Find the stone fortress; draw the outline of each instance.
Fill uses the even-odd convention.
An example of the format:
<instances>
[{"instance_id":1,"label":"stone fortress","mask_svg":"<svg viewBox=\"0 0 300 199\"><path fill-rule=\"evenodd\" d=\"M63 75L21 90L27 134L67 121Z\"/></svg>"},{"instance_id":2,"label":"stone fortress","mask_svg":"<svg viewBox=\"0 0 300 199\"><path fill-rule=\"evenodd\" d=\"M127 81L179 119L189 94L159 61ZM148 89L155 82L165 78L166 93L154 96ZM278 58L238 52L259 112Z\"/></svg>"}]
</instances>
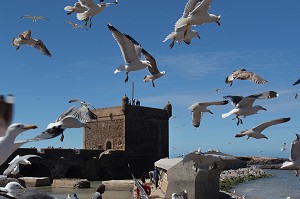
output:
<instances>
[{"instance_id":1,"label":"stone fortress","mask_svg":"<svg viewBox=\"0 0 300 199\"><path fill-rule=\"evenodd\" d=\"M36 154L43 158L30 158L32 165L21 166L19 174L23 176L38 177L50 177L50 179L71 178L81 178L91 180L131 179L131 172L139 178L143 172L153 170L154 162L162 158L169 157L169 119L172 114L172 105L168 102L163 109L144 107L139 105L131 104L127 96L122 96L122 105L108 108L104 108L92 110L98 117L98 119L87 124L89 128L85 128L83 137L84 149L43 148L40 151L35 148L21 148L14 152L0 168L0 173L6 169L8 163L17 155ZM111 149L109 154L103 154L99 160L100 154L108 149Z\"/></svg>"}]
</instances>

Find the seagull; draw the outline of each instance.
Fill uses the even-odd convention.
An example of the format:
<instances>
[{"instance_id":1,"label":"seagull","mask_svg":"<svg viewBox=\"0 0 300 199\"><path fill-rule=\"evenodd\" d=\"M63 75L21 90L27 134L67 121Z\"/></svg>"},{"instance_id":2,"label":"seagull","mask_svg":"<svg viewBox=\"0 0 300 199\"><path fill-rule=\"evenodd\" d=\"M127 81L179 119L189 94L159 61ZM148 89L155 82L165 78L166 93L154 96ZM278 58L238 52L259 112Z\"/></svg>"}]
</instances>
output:
<instances>
[{"instance_id":1,"label":"seagull","mask_svg":"<svg viewBox=\"0 0 300 199\"><path fill-rule=\"evenodd\" d=\"M174 193L173 192L171 197L173 197L170 199L187 199L187 191L185 190L179 193L180 194Z\"/></svg>"},{"instance_id":2,"label":"seagull","mask_svg":"<svg viewBox=\"0 0 300 199\"><path fill-rule=\"evenodd\" d=\"M189 45L194 37L198 37L199 39L201 38L198 32L194 30L188 29L185 38L184 35L184 28L179 28L171 33L165 38L163 42L165 42L170 39L172 39L172 41L170 45L170 49L172 49L174 45L174 44L176 40L179 44L183 41L188 45Z\"/></svg>"},{"instance_id":3,"label":"seagull","mask_svg":"<svg viewBox=\"0 0 300 199\"><path fill-rule=\"evenodd\" d=\"M112 3L105 3L97 4L92 0L78 0L78 2L82 5L80 6L86 7L87 10L86 11L81 13L77 13L77 19L80 20L85 20L86 22L85 26L86 25L87 25L89 19L90 23L89 27L91 28L92 24L92 18L96 15L101 12L107 7L114 4L118 4L118 1L116 0Z\"/></svg>"},{"instance_id":4,"label":"seagull","mask_svg":"<svg viewBox=\"0 0 300 199\"><path fill-rule=\"evenodd\" d=\"M300 83L300 79L298 79L294 84L293 82L293 86L299 84Z\"/></svg>"},{"instance_id":5,"label":"seagull","mask_svg":"<svg viewBox=\"0 0 300 199\"><path fill-rule=\"evenodd\" d=\"M39 50L41 53L50 57L52 56L50 52L46 47L43 42L39 39L35 39L31 38L31 30L27 30L18 35L18 38L13 38L12 43L12 45L16 47L16 51L17 50L21 47L21 45L25 44L33 47Z\"/></svg>"},{"instance_id":6,"label":"seagull","mask_svg":"<svg viewBox=\"0 0 300 199\"><path fill-rule=\"evenodd\" d=\"M78 24L71 21L67 21L69 22L64 22L71 25L72 25L74 29L80 28L85 29L87 30L88 29L84 26Z\"/></svg>"},{"instance_id":7,"label":"seagull","mask_svg":"<svg viewBox=\"0 0 300 199\"><path fill-rule=\"evenodd\" d=\"M233 82L235 79L244 80L249 80L257 84L263 84L267 83L267 80L266 80L252 72L245 71L247 70L245 69L241 69L233 71L233 73L227 77L226 76L225 82L226 84L230 84L231 87L233 83Z\"/></svg>"},{"instance_id":8,"label":"seagull","mask_svg":"<svg viewBox=\"0 0 300 199\"><path fill-rule=\"evenodd\" d=\"M24 15L25 16L21 16L21 18L25 18L32 19L33 22L36 22L38 20L45 20L49 21L50 20L42 16L38 16Z\"/></svg>"},{"instance_id":9,"label":"seagull","mask_svg":"<svg viewBox=\"0 0 300 199\"><path fill-rule=\"evenodd\" d=\"M12 161L8 163L9 165L9 167L3 172L3 176L4 175L8 176L10 173L14 175L19 173L19 164L28 165L32 164L31 163L28 159L34 157L42 158L40 156L36 155L27 155L21 156L17 155Z\"/></svg>"},{"instance_id":10,"label":"seagull","mask_svg":"<svg viewBox=\"0 0 300 199\"><path fill-rule=\"evenodd\" d=\"M223 89L221 88L215 88L214 90L213 88L211 92L216 92L217 93L221 91Z\"/></svg>"},{"instance_id":11,"label":"seagull","mask_svg":"<svg viewBox=\"0 0 300 199\"><path fill-rule=\"evenodd\" d=\"M296 139L292 142L291 146L290 161L288 161L284 162L280 168L281 169L286 169L290 168L294 169L297 177L299 176L299 172L298 172L300 168L300 143L299 138L300 140L299 134L296 134Z\"/></svg>"},{"instance_id":12,"label":"seagull","mask_svg":"<svg viewBox=\"0 0 300 199\"><path fill-rule=\"evenodd\" d=\"M186 5L182 16L176 23L175 25L175 29L178 29L184 27L184 37L186 37L188 29L189 29L191 25L195 26L196 25L200 25L213 22L217 23L220 27L220 22L221 15L217 16L213 14L209 14L208 11L212 2L212 0L189 0Z\"/></svg>"},{"instance_id":13,"label":"seagull","mask_svg":"<svg viewBox=\"0 0 300 199\"><path fill-rule=\"evenodd\" d=\"M12 121L13 111L14 101L14 97L13 95L9 95L5 97L2 95L0 95L0 137L4 136L8 126L10 125Z\"/></svg>"},{"instance_id":14,"label":"seagull","mask_svg":"<svg viewBox=\"0 0 300 199\"><path fill-rule=\"evenodd\" d=\"M258 139L264 138L269 139L263 133L262 135L262 131L269 127L273 125L284 123L290 121L290 118L279 118L281 119L277 119L262 123L257 126L253 128L242 131L239 133L235 135L235 137L239 137L248 136L247 139L249 139L251 137Z\"/></svg>"},{"instance_id":15,"label":"seagull","mask_svg":"<svg viewBox=\"0 0 300 199\"><path fill-rule=\"evenodd\" d=\"M0 166L4 163L13 151L14 142L17 136L21 133L28 130L37 128L37 126L35 125L29 125L18 123L13 123L15 124L11 124L7 129L4 136L0 137Z\"/></svg>"},{"instance_id":16,"label":"seagull","mask_svg":"<svg viewBox=\"0 0 300 199\"><path fill-rule=\"evenodd\" d=\"M283 146L282 146L280 151L284 151L287 150L286 143L284 143Z\"/></svg>"},{"instance_id":17,"label":"seagull","mask_svg":"<svg viewBox=\"0 0 300 199\"><path fill-rule=\"evenodd\" d=\"M15 196L16 192L21 190L25 189L24 187L17 182L14 181L12 182L7 183L5 187L0 187L0 191L3 192L5 192L9 199L10 198L15 198Z\"/></svg>"},{"instance_id":18,"label":"seagull","mask_svg":"<svg viewBox=\"0 0 300 199\"><path fill-rule=\"evenodd\" d=\"M106 150L101 153L100 154L98 159L100 160L102 156L107 154L111 154L111 151L114 149L108 149Z\"/></svg>"},{"instance_id":19,"label":"seagull","mask_svg":"<svg viewBox=\"0 0 300 199\"><path fill-rule=\"evenodd\" d=\"M241 158L237 157L220 152L213 151L209 151L205 153L201 152L201 150L197 149L199 150L190 153L186 155L183 159L183 163L185 163L191 161L194 163L192 168L197 172L200 171L207 172L217 168L222 164L222 161L227 160L234 160L239 159Z\"/></svg>"},{"instance_id":20,"label":"seagull","mask_svg":"<svg viewBox=\"0 0 300 199\"><path fill-rule=\"evenodd\" d=\"M66 11L68 11L67 15L69 15L73 13L74 12L78 13L82 13L88 10L87 9L86 7L81 5L80 2L77 2L73 5L75 6L67 6L63 9Z\"/></svg>"},{"instance_id":21,"label":"seagull","mask_svg":"<svg viewBox=\"0 0 300 199\"><path fill-rule=\"evenodd\" d=\"M200 102L202 103L197 102L191 105L191 106L188 108L192 110L192 123L195 128L199 127L200 125L201 118L204 112L208 112L212 114L214 113L207 109L207 106L216 105L224 105L228 104L228 100L223 100L225 101L208 102Z\"/></svg>"},{"instance_id":22,"label":"seagull","mask_svg":"<svg viewBox=\"0 0 300 199\"><path fill-rule=\"evenodd\" d=\"M66 110L58 117L54 123L50 123L47 127L45 131L44 131L39 135L32 139L38 141L38 140L51 139L60 135L61 135L61 139L59 140L63 141L64 137L63 133L65 129L70 128L78 128L85 127L89 128L86 123L91 121L98 118L97 117L94 113L92 113L88 107L88 103L83 102L77 99L72 99L74 100L70 100L70 102L79 101L81 105L79 105L81 106L76 108L76 105L70 107Z\"/></svg>"},{"instance_id":23,"label":"seagull","mask_svg":"<svg viewBox=\"0 0 300 199\"><path fill-rule=\"evenodd\" d=\"M292 95L294 95L294 99L297 99L298 98L298 94L296 93L294 94Z\"/></svg>"},{"instance_id":24,"label":"seagull","mask_svg":"<svg viewBox=\"0 0 300 199\"><path fill-rule=\"evenodd\" d=\"M152 86L155 87L154 80L159 78L163 76L167 72L163 71L161 73L158 69L155 58L144 49L142 47L142 52L146 60L150 62L151 67L148 66L148 68L149 72L153 75L147 75L145 76L143 81L146 82L152 81Z\"/></svg>"},{"instance_id":25,"label":"seagull","mask_svg":"<svg viewBox=\"0 0 300 199\"><path fill-rule=\"evenodd\" d=\"M239 123L243 124L242 119L239 118L239 116L245 117L250 115L257 114L258 111L261 110L268 110L260 106L253 106L254 101L257 99L269 99L278 97L279 95L277 92L273 91L268 91L264 92L248 96L245 97L241 96L232 96L230 95L222 97L225 99L230 98L235 108L230 111L230 112L223 114L222 113L222 118L225 118L233 114L235 114L237 119L238 119L237 125L241 124Z\"/></svg>"},{"instance_id":26,"label":"seagull","mask_svg":"<svg viewBox=\"0 0 300 199\"><path fill-rule=\"evenodd\" d=\"M120 65L114 72L114 74L121 72L126 70L126 75L125 82L127 82L129 77L128 76L128 72L133 71L140 70L145 68L148 67L152 68L151 63L147 60L141 60L140 61L142 48L140 44L139 44L133 39L128 35L126 35L120 32L110 24L107 25L113 36L117 42L119 46L123 56L125 63L125 65Z\"/></svg>"}]
</instances>

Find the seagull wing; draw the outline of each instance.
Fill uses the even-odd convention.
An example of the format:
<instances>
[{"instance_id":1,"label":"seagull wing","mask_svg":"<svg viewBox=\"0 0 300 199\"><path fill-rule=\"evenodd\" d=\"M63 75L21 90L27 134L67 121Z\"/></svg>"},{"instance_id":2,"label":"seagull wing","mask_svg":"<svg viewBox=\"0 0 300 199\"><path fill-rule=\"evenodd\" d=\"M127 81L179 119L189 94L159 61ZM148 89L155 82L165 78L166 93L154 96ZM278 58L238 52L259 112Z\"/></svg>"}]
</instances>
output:
<instances>
[{"instance_id":1,"label":"seagull wing","mask_svg":"<svg viewBox=\"0 0 300 199\"><path fill-rule=\"evenodd\" d=\"M291 161L295 161L300 159L300 135L298 134L296 134L297 138L292 142L291 146L291 150L290 159Z\"/></svg>"},{"instance_id":2,"label":"seagull wing","mask_svg":"<svg viewBox=\"0 0 300 199\"><path fill-rule=\"evenodd\" d=\"M182 17L185 18L187 18L189 15L195 8L198 4L201 4L202 0L190 0L186 3Z\"/></svg>"},{"instance_id":3,"label":"seagull wing","mask_svg":"<svg viewBox=\"0 0 300 199\"><path fill-rule=\"evenodd\" d=\"M130 42L131 40L134 45L136 53L137 54L139 58L141 58L142 46L134 39L129 35L127 34L123 34L130 40Z\"/></svg>"},{"instance_id":4,"label":"seagull wing","mask_svg":"<svg viewBox=\"0 0 300 199\"><path fill-rule=\"evenodd\" d=\"M237 104L245 97L241 96L236 96L228 95L223 97L224 99L228 99L228 98L233 102L231 103L235 106L237 106Z\"/></svg>"},{"instance_id":5,"label":"seagull wing","mask_svg":"<svg viewBox=\"0 0 300 199\"><path fill-rule=\"evenodd\" d=\"M261 99L269 99L278 97L279 95L277 92L273 91L267 91L265 92L264 92L248 96L246 96L250 98Z\"/></svg>"},{"instance_id":6,"label":"seagull wing","mask_svg":"<svg viewBox=\"0 0 300 199\"><path fill-rule=\"evenodd\" d=\"M83 6L87 8L89 8L97 6L97 4L92 0L78 0L78 1L81 5L82 6Z\"/></svg>"},{"instance_id":7,"label":"seagull wing","mask_svg":"<svg viewBox=\"0 0 300 199\"><path fill-rule=\"evenodd\" d=\"M270 121L262 123L257 126L253 128L253 131L262 132L262 131L270 126L282 123L288 122L291 119L289 118L279 118L281 119L277 119Z\"/></svg>"},{"instance_id":8,"label":"seagull wing","mask_svg":"<svg viewBox=\"0 0 300 199\"><path fill-rule=\"evenodd\" d=\"M13 111L13 103L14 98L12 95L8 95L6 98L6 99L2 96L0 96L0 137L5 135L5 133L9 125L10 125L12 121Z\"/></svg>"},{"instance_id":9,"label":"seagull wing","mask_svg":"<svg viewBox=\"0 0 300 199\"><path fill-rule=\"evenodd\" d=\"M49 50L48 50L44 44L41 40L37 39L38 40L34 40L36 41L33 45L34 48L38 49L41 53L50 57L52 56L52 55Z\"/></svg>"},{"instance_id":10,"label":"seagull wing","mask_svg":"<svg viewBox=\"0 0 300 199\"><path fill-rule=\"evenodd\" d=\"M60 127L61 126L52 126L51 128L47 128L46 130L42 132L37 136L34 138L32 139L36 141L42 140L49 139L50 139L54 138L62 134L63 134L63 133L65 129Z\"/></svg>"},{"instance_id":11,"label":"seagull wing","mask_svg":"<svg viewBox=\"0 0 300 199\"><path fill-rule=\"evenodd\" d=\"M21 16L21 18L28 18L33 19L34 17L35 16L27 15L23 15L25 16Z\"/></svg>"},{"instance_id":12,"label":"seagull wing","mask_svg":"<svg viewBox=\"0 0 300 199\"><path fill-rule=\"evenodd\" d=\"M128 39L125 35L120 32L110 24L108 24L108 27L119 46L123 56L124 60L126 64L132 62L136 60L139 60L139 58L136 52L135 47L132 41Z\"/></svg>"},{"instance_id":13,"label":"seagull wing","mask_svg":"<svg viewBox=\"0 0 300 199\"><path fill-rule=\"evenodd\" d=\"M294 83L292 84L295 85L296 85L300 83L300 79L299 79Z\"/></svg>"},{"instance_id":14,"label":"seagull wing","mask_svg":"<svg viewBox=\"0 0 300 199\"><path fill-rule=\"evenodd\" d=\"M45 17L41 16L37 16L37 19L45 20L49 21L50 20Z\"/></svg>"},{"instance_id":15,"label":"seagull wing","mask_svg":"<svg viewBox=\"0 0 300 199\"><path fill-rule=\"evenodd\" d=\"M222 101L208 102L203 102L198 104L205 107L212 105L224 105L228 104L229 101L228 100L224 100Z\"/></svg>"},{"instance_id":16,"label":"seagull wing","mask_svg":"<svg viewBox=\"0 0 300 199\"><path fill-rule=\"evenodd\" d=\"M153 75L160 73L157 67L156 61L155 58L144 49L142 49L142 52L146 60L149 61L152 67L147 66L149 67L148 68L149 72Z\"/></svg>"},{"instance_id":17,"label":"seagull wing","mask_svg":"<svg viewBox=\"0 0 300 199\"><path fill-rule=\"evenodd\" d=\"M201 2L197 4L195 8L190 14L191 15L197 15L203 13L207 13L210 7L210 5L212 2L212 0L202 0Z\"/></svg>"},{"instance_id":18,"label":"seagull wing","mask_svg":"<svg viewBox=\"0 0 300 199\"><path fill-rule=\"evenodd\" d=\"M244 71L242 72L237 74L234 78L236 79L245 80L249 80L255 83L259 84L263 84L267 82L266 80L252 72Z\"/></svg>"},{"instance_id":19,"label":"seagull wing","mask_svg":"<svg viewBox=\"0 0 300 199\"><path fill-rule=\"evenodd\" d=\"M7 175L6 176L10 174L14 169L14 168L20 164L20 162L26 159L32 158L33 157L37 157L41 158L40 156L36 155L29 155L19 156L19 155L17 156L10 162L8 167L3 173L3 175Z\"/></svg>"},{"instance_id":20,"label":"seagull wing","mask_svg":"<svg viewBox=\"0 0 300 199\"><path fill-rule=\"evenodd\" d=\"M22 36L26 39L31 39L31 30L27 30L25 31L18 35L20 36L17 37L21 38L19 37Z\"/></svg>"},{"instance_id":21,"label":"seagull wing","mask_svg":"<svg viewBox=\"0 0 300 199\"><path fill-rule=\"evenodd\" d=\"M67 116L71 113L73 113L71 112L75 109L76 105L74 105L72 106L67 109L57 118L55 122L61 121L63 118Z\"/></svg>"},{"instance_id":22,"label":"seagull wing","mask_svg":"<svg viewBox=\"0 0 300 199\"><path fill-rule=\"evenodd\" d=\"M97 115L96 115L92 112L91 112L89 108L85 106L81 106L78 108L73 110L72 113L69 114L73 116L76 118L80 121L84 123L89 122L90 122L94 119L97 119Z\"/></svg>"}]
</instances>

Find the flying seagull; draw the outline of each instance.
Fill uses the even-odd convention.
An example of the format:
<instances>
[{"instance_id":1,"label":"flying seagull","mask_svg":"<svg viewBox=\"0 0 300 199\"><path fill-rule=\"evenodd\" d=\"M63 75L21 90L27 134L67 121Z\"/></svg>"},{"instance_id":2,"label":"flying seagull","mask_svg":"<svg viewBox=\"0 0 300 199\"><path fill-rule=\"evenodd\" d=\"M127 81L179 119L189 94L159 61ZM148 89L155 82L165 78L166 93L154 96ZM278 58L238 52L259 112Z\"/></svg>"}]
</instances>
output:
<instances>
[{"instance_id":1,"label":"flying seagull","mask_svg":"<svg viewBox=\"0 0 300 199\"><path fill-rule=\"evenodd\" d=\"M70 107L66 110L58 117L54 123L50 123L47 127L45 131L44 131L34 138L32 139L38 141L38 140L51 139L60 135L61 135L61 139L59 140L63 141L64 137L63 133L65 129L70 128L78 128L85 127L89 128L86 123L98 118L95 114L91 112L86 103L82 102L80 106L81 107L76 107L76 105Z\"/></svg>"},{"instance_id":2,"label":"flying seagull","mask_svg":"<svg viewBox=\"0 0 300 199\"><path fill-rule=\"evenodd\" d=\"M13 151L14 142L17 136L21 133L28 130L37 128L37 126L35 125L27 125L19 123L13 123L15 124L11 124L7 129L4 136L0 137L0 166L4 163Z\"/></svg>"},{"instance_id":3,"label":"flying seagull","mask_svg":"<svg viewBox=\"0 0 300 199\"><path fill-rule=\"evenodd\" d=\"M294 83L292 84L295 85L296 85L300 83L300 79L299 79Z\"/></svg>"},{"instance_id":4,"label":"flying seagull","mask_svg":"<svg viewBox=\"0 0 300 199\"><path fill-rule=\"evenodd\" d=\"M172 41L170 45L170 49L172 49L174 45L175 41L179 43L179 44L183 41L188 45L189 45L194 37L198 37L199 39L201 38L198 32L194 30L188 29L185 38L184 35L184 27L183 27L176 30L171 33L165 38L163 42L165 42L170 39L172 39Z\"/></svg>"},{"instance_id":5,"label":"flying seagull","mask_svg":"<svg viewBox=\"0 0 300 199\"><path fill-rule=\"evenodd\" d=\"M286 148L286 143L284 143L283 146L282 146L280 151L286 151L287 147Z\"/></svg>"},{"instance_id":6,"label":"flying seagull","mask_svg":"<svg viewBox=\"0 0 300 199\"><path fill-rule=\"evenodd\" d=\"M114 4L118 4L118 1L116 0L112 3L103 3L97 4L92 0L78 0L78 2L82 5L80 6L86 7L87 10L81 13L77 13L77 19L82 21L82 20L86 21L86 24L84 25L87 25L89 19L90 23L89 27L91 28L92 24L92 19L93 17L101 12L107 7Z\"/></svg>"},{"instance_id":7,"label":"flying seagull","mask_svg":"<svg viewBox=\"0 0 300 199\"><path fill-rule=\"evenodd\" d=\"M25 18L32 19L33 22L35 22L39 20L44 20L48 21L50 20L42 16L37 16L27 15L23 15L25 16L21 16L21 18Z\"/></svg>"},{"instance_id":8,"label":"flying seagull","mask_svg":"<svg viewBox=\"0 0 300 199\"><path fill-rule=\"evenodd\" d=\"M14 97L13 95L9 95L5 97L6 96L0 95L0 137L4 136L7 129L10 124L11 124L12 120L13 113Z\"/></svg>"},{"instance_id":9,"label":"flying seagull","mask_svg":"<svg viewBox=\"0 0 300 199\"><path fill-rule=\"evenodd\" d=\"M251 137L258 139L264 138L269 139L263 133L262 135L262 131L269 127L273 125L284 123L290 121L290 118L279 118L281 119L277 119L262 123L257 126L253 128L242 131L239 133L235 135L235 137L239 137L248 136L247 139L249 139Z\"/></svg>"},{"instance_id":10,"label":"flying seagull","mask_svg":"<svg viewBox=\"0 0 300 199\"><path fill-rule=\"evenodd\" d=\"M88 29L84 26L78 24L71 21L67 21L69 22L64 22L71 25L72 25L74 29L80 28L85 29L87 30Z\"/></svg>"},{"instance_id":11,"label":"flying seagull","mask_svg":"<svg viewBox=\"0 0 300 199\"><path fill-rule=\"evenodd\" d=\"M27 155L21 156L17 155L12 161L8 163L9 165L9 167L3 172L3 176L4 175L8 176L10 174L14 174L12 175L18 174L20 170L19 169L19 165L21 164L25 165L29 165L32 163L27 159L34 157L42 158L40 156L36 155Z\"/></svg>"},{"instance_id":12,"label":"flying seagull","mask_svg":"<svg viewBox=\"0 0 300 199\"><path fill-rule=\"evenodd\" d=\"M237 125L241 124L239 123L243 124L242 119L239 118L239 116L241 116L245 118L247 116L255 114L260 110L268 110L260 106L253 106L254 101L257 99L269 99L278 97L279 95L277 92L273 91L268 91L264 92L248 96L245 97L241 96L231 96L233 95L224 96L224 100L225 99L229 98L232 102L235 107L235 108L230 111L230 112L223 114L222 113L222 118L224 118L228 117L233 114L237 115L236 116L237 121L238 119Z\"/></svg>"},{"instance_id":13,"label":"flying seagull","mask_svg":"<svg viewBox=\"0 0 300 199\"><path fill-rule=\"evenodd\" d=\"M125 63L125 65L120 65L114 72L114 74L121 72L126 70L126 75L125 82L127 82L129 77L128 78L128 73L132 71L140 70L145 68L148 67L152 68L151 63L147 60L141 60L141 54L142 48L140 44L139 44L133 39L128 35L126 35L120 32L110 24L107 25L113 36L117 42L119 46L123 56ZM135 41L134 43L132 42Z\"/></svg>"},{"instance_id":14,"label":"flying seagull","mask_svg":"<svg viewBox=\"0 0 300 199\"><path fill-rule=\"evenodd\" d=\"M142 52L146 60L150 62L151 67L148 66L148 69L151 74L151 75L152 76L148 75L145 76L143 81L146 82L152 81L152 86L155 87L154 80L159 78L163 76L167 72L163 71L161 73L158 69L155 58L144 49L142 47Z\"/></svg>"},{"instance_id":15,"label":"flying seagull","mask_svg":"<svg viewBox=\"0 0 300 199\"><path fill-rule=\"evenodd\" d=\"M33 47L39 50L41 53L50 57L52 56L50 52L46 47L43 42L39 39L35 39L31 38L31 30L27 30L18 35L18 38L13 38L12 43L12 45L16 47L16 50L18 50L21 46L25 44Z\"/></svg>"},{"instance_id":16,"label":"flying seagull","mask_svg":"<svg viewBox=\"0 0 300 199\"><path fill-rule=\"evenodd\" d=\"M80 2L77 2L73 5L75 6L67 6L63 9L66 11L68 11L67 15L69 15L73 13L74 12L78 13L82 13L88 10L87 9L86 7L81 5Z\"/></svg>"},{"instance_id":17,"label":"flying seagull","mask_svg":"<svg viewBox=\"0 0 300 199\"><path fill-rule=\"evenodd\" d=\"M212 2L212 0L189 0L186 5L182 16L176 23L175 25L175 29L178 29L184 27L184 37L186 37L188 29L190 28L190 26L200 25L213 22L217 23L220 27L220 22L221 15L217 16L213 14L209 14L208 11Z\"/></svg>"},{"instance_id":18,"label":"flying seagull","mask_svg":"<svg viewBox=\"0 0 300 199\"><path fill-rule=\"evenodd\" d=\"M247 70L245 69L241 69L233 71L233 73L227 77L226 76L225 82L226 84L230 84L230 86L232 86L233 82L235 79L244 80L249 80L257 84L262 84L267 83L267 81L261 77L252 72L245 71Z\"/></svg>"},{"instance_id":19,"label":"flying seagull","mask_svg":"<svg viewBox=\"0 0 300 199\"><path fill-rule=\"evenodd\" d=\"M291 168L294 169L297 177L299 176L299 172L298 172L300 168L300 143L299 138L300 140L299 134L296 134L296 139L292 142L291 147L290 157L290 161L288 161L284 162L280 168L281 169L287 169Z\"/></svg>"},{"instance_id":20,"label":"flying seagull","mask_svg":"<svg viewBox=\"0 0 300 199\"><path fill-rule=\"evenodd\" d=\"M215 105L224 105L228 104L228 100L223 100L225 101L208 102L200 102L202 103L197 102L191 105L191 106L188 108L192 110L192 123L195 128L199 127L200 125L201 118L204 112L208 112L212 114L214 113L207 109L208 106Z\"/></svg>"}]
</instances>

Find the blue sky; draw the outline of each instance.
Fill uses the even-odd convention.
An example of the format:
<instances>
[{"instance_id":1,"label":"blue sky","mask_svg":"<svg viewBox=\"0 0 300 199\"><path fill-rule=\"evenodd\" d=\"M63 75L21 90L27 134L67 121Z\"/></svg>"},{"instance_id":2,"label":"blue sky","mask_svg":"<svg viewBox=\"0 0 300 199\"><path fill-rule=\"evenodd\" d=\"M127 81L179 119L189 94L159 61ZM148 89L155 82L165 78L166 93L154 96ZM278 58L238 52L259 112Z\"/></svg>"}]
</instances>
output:
<instances>
[{"instance_id":1,"label":"blue sky","mask_svg":"<svg viewBox=\"0 0 300 199\"><path fill-rule=\"evenodd\" d=\"M123 95L131 96L131 85L133 80L135 85L135 97L140 100L142 106L163 108L168 100L172 103L174 118L170 118L170 156L187 153L200 147L205 151L209 149L218 149L224 152L236 155L250 155L288 157L290 151L280 152L281 145L286 141L288 148L295 137L295 133L299 133L299 100L293 99L293 93L299 92L300 85L291 86L300 77L299 40L300 31L299 22L300 15L299 10L300 2L295 0L269 2L256 0L249 1L217 0L213 1L210 12L221 16L221 27L213 23L194 27L201 34L201 39L194 39L189 46L184 43L169 49L170 41L162 42L167 35L174 30L174 24L182 14L186 0L175 1L171 0L158 1L132 0L119 0L119 4L108 7L93 19L93 28L88 30L74 29L64 22L71 21L83 24L77 20L75 14L67 16L63 8L67 5L73 5L75 1L54 1L34 0L20 1L12 0L1 3L3 7L0 33L1 43L1 67L0 90L1 94L15 94L15 109L14 122L31 123L38 125L38 129L29 131L18 136L18 140L32 137L44 130L49 123L54 121L69 105L68 101L73 98L78 98L91 103L97 108L119 106ZM222 119L221 114L233 109L232 105L209 107L214 114L204 113L200 127L195 130L191 123L191 114L188 108L193 102L216 101L222 100L224 95L241 95L246 96L269 90L277 91L280 97L269 100L257 100L255 103L263 106L269 110L246 118L243 125L236 126L236 122L228 118ZM106 26L108 22L121 31L131 35L150 53L155 57L160 70L166 71L166 75L156 81L156 87L142 81L144 76L148 73L147 69L129 73L129 82L124 84L125 72L113 74L114 70L124 62L119 47ZM64 143L59 142L59 138L28 144L24 147L44 147L51 146L69 148L83 148L83 129L66 129ZM240 131L255 126L260 123L282 117L292 117L290 122L271 127L264 132L270 139L259 140L233 137ZM32 37L41 39L51 52L53 57L44 56L35 49L24 45L17 52L11 44L11 39L27 29L32 29ZM266 85L258 85L248 81L234 81L232 88L224 83L225 78L234 70L241 68L254 72L268 80ZM20 19L25 14L46 16L50 21L39 21L35 23L28 19ZM213 88L223 88L219 93L211 92Z\"/></svg>"}]
</instances>

